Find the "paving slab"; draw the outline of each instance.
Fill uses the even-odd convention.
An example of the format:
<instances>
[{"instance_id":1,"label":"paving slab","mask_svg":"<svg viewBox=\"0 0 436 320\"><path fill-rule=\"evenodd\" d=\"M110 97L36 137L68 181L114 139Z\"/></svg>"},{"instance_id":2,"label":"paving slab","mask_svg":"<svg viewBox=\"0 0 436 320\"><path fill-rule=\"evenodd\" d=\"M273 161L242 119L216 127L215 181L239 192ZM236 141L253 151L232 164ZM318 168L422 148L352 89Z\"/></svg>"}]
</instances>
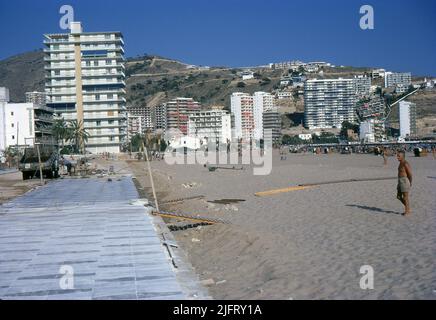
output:
<instances>
[{"instance_id":1,"label":"paving slab","mask_svg":"<svg viewBox=\"0 0 436 320\"><path fill-rule=\"evenodd\" d=\"M63 299L190 299L194 296L204 297L199 285L198 295L186 290L190 286L182 283L171 257L158 234L164 229L161 224L157 229L155 217L151 217L147 208L135 201L139 196L130 176L112 178L112 180L92 178L88 179L69 179L57 180L26 194L16 198L0 206L0 299L23 299L52 300ZM195 276L186 281L196 281ZM187 268L181 267L183 275ZM65 274L71 271L71 277Z\"/></svg>"}]
</instances>

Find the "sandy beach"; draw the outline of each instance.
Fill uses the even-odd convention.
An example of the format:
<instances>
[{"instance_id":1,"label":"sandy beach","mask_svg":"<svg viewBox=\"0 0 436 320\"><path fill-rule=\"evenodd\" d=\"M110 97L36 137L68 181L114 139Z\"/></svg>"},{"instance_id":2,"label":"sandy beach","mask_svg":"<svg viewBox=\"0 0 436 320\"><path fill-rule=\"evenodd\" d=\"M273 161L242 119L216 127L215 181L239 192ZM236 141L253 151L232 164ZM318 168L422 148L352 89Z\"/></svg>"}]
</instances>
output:
<instances>
[{"instance_id":1,"label":"sandy beach","mask_svg":"<svg viewBox=\"0 0 436 320\"><path fill-rule=\"evenodd\" d=\"M408 153L407 160L412 164L414 179L411 195L412 215L407 218L401 215L404 209L396 197L396 179L387 180L330 184L262 197L255 196L256 192L310 183L349 179L396 177L398 162L391 156L385 168L382 158L374 155L339 155L289 154L284 162L276 152L273 156L273 168L270 175L256 177L248 164L241 170L219 170L212 172L200 165L169 165L162 161L153 161L152 165L159 202L202 194L205 198L167 205L161 205L160 209L229 220L229 225L218 224L174 231L175 238L187 253L191 262L202 280L208 280L210 294L217 299L435 299L436 277L435 268L436 212L435 208L436 180L436 161L431 156L416 158ZM129 167L151 199L151 189L144 162L129 161ZM374 289L362 290L359 285L362 276L359 272L362 265L370 265L374 271ZM243 201L227 204L211 203L221 199L238 199ZM174 218L167 222L175 225Z\"/></svg>"}]
</instances>

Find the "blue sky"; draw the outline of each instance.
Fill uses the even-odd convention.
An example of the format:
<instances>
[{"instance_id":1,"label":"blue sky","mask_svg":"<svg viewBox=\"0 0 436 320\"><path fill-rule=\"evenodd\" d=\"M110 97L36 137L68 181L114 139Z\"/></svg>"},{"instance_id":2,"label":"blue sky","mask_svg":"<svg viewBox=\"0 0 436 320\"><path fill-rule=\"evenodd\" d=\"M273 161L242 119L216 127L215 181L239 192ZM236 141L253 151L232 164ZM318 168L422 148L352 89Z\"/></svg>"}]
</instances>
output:
<instances>
[{"instance_id":1,"label":"blue sky","mask_svg":"<svg viewBox=\"0 0 436 320\"><path fill-rule=\"evenodd\" d=\"M58 1L54 0L0 0L0 35L2 42L0 49L0 60L18 53L42 48L43 33L63 32L59 26L59 8L65 4L73 5L75 12L75 20L82 21L85 31L122 31L125 39L127 57L145 53L156 54L194 64L203 65L249 66L296 59L305 61L322 60L342 65L385 67L394 71L410 71L417 75L436 75L436 0L303 0L161 0L157 1L119 0ZM365 4L373 5L375 15L375 30L364 30L359 29L360 14L358 9Z\"/></svg>"}]
</instances>

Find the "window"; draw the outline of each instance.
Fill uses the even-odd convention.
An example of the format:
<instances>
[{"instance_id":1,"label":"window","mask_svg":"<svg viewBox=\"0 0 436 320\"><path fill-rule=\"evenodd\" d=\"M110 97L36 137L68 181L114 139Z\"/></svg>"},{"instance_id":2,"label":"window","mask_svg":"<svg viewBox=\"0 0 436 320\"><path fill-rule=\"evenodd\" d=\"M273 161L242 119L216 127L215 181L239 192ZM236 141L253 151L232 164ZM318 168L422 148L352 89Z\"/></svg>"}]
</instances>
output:
<instances>
[{"instance_id":1,"label":"window","mask_svg":"<svg viewBox=\"0 0 436 320\"><path fill-rule=\"evenodd\" d=\"M91 61L86 61L86 66L89 67L91 66Z\"/></svg>"},{"instance_id":2,"label":"window","mask_svg":"<svg viewBox=\"0 0 436 320\"><path fill-rule=\"evenodd\" d=\"M115 122L113 120L109 120L108 123L110 125L111 125Z\"/></svg>"},{"instance_id":3,"label":"window","mask_svg":"<svg viewBox=\"0 0 436 320\"><path fill-rule=\"evenodd\" d=\"M97 60L95 61L94 62L94 66L98 66L99 64Z\"/></svg>"},{"instance_id":4,"label":"window","mask_svg":"<svg viewBox=\"0 0 436 320\"><path fill-rule=\"evenodd\" d=\"M14 116L14 112L11 112L11 116Z\"/></svg>"},{"instance_id":5,"label":"window","mask_svg":"<svg viewBox=\"0 0 436 320\"><path fill-rule=\"evenodd\" d=\"M109 34L105 34L105 39L110 39L111 37L111 35Z\"/></svg>"},{"instance_id":6,"label":"window","mask_svg":"<svg viewBox=\"0 0 436 320\"><path fill-rule=\"evenodd\" d=\"M106 60L106 65L111 65L112 64L112 60Z\"/></svg>"},{"instance_id":7,"label":"window","mask_svg":"<svg viewBox=\"0 0 436 320\"><path fill-rule=\"evenodd\" d=\"M12 140L16 139L15 138L14 134L13 136L12 134Z\"/></svg>"},{"instance_id":8,"label":"window","mask_svg":"<svg viewBox=\"0 0 436 320\"><path fill-rule=\"evenodd\" d=\"M112 100L113 98L113 94L107 94L107 99Z\"/></svg>"},{"instance_id":9,"label":"window","mask_svg":"<svg viewBox=\"0 0 436 320\"><path fill-rule=\"evenodd\" d=\"M60 70L55 70L54 73L54 75L60 75Z\"/></svg>"},{"instance_id":10,"label":"window","mask_svg":"<svg viewBox=\"0 0 436 320\"><path fill-rule=\"evenodd\" d=\"M100 95L98 94L96 94L95 97L96 100L100 100Z\"/></svg>"},{"instance_id":11,"label":"window","mask_svg":"<svg viewBox=\"0 0 436 320\"><path fill-rule=\"evenodd\" d=\"M14 128L14 123L13 124L12 122L11 127Z\"/></svg>"},{"instance_id":12,"label":"window","mask_svg":"<svg viewBox=\"0 0 436 320\"><path fill-rule=\"evenodd\" d=\"M113 141L116 139L112 136L110 136L109 139L109 141Z\"/></svg>"},{"instance_id":13,"label":"window","mask_svg":"<svg viewBox=\"0 0 436 320\"><path fill-rule=\"evenodd\" d=\"M101 125L101 121L97 120L99 121L96 121L96 126L100 126Z\"/></svg>"}]
</instances>

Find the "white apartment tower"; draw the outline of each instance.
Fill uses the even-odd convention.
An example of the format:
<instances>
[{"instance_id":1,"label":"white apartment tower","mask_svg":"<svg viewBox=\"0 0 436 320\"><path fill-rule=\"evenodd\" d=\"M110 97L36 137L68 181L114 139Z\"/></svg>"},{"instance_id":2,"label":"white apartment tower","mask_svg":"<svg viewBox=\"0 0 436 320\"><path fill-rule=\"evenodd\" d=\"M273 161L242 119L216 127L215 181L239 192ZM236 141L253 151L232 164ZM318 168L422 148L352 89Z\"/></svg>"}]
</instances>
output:
<instances>
[{"instance_id":1,"label":"white apartment tower","mask_svg":"<svg viewBox=\"0 0 436 320\"><path fill-rule=\"evenodd\" d=\"M269 93L263 92L255 92L253 96L253 105L254 129L254 133L253 135L255 140L259 140L263 138L264 131L264 127L263 122L264 122L263 113L269 111L273 111L274 107L274 96Z\"/></svg>"},{"instance_id":2,"label":"white apartment tower","mask_svg":"<svg viewBox=\"0 0 436 320\"><path fill-rule=\"evenodd\" d=\"M236 92L231 95L231 112L234 116L234 120L235 130L234 134L237 139L241 139L248 141L254 138L254 130L255 126L254 121L253 100L253 96L246 93Z\"/></svg>"},{"instance_id":3,"label":"white apartment tower","mask_svg":"<svg viewBox=\"0 0 436 320\"><path fill-rule=\"evenodd\" d=\"M109 152L117 153L121 151L121 147L125 140L127 125L125 91L124 46L123 35L119 32L83 32L80 22L71 22L71 33L49 34L44 35L45 53L45 61L47 105L53 108L55 113L66 120L76 120L81 123L90 135L85 147L89 151L94 153Z\"/></svg>"},{"instance_id":4,"label":"white apartment tower","mask_svg":"<svg viewBox=\"0 0 436 320\"><path fill-rule=\"evenodd\" d=\"M305 116L305 126L310 129L335 128L340 128L344 121L354 122L356 120L355 113L356 95L355 88L356 88L354 79L339 79L306 80L304 88Z\"/></svg>"},{"instance_id":5,"label":"white apartment tower","mask_svg":"<svg viewBox=\"0 0 436 320\"><path fill-rule=\"evenodd\" d=\"M416 104L406 101L401 101L399 104L399 113L400 133L400 137L405 138L411 135L416 135Z\"/></svg>"}]
</instances>

